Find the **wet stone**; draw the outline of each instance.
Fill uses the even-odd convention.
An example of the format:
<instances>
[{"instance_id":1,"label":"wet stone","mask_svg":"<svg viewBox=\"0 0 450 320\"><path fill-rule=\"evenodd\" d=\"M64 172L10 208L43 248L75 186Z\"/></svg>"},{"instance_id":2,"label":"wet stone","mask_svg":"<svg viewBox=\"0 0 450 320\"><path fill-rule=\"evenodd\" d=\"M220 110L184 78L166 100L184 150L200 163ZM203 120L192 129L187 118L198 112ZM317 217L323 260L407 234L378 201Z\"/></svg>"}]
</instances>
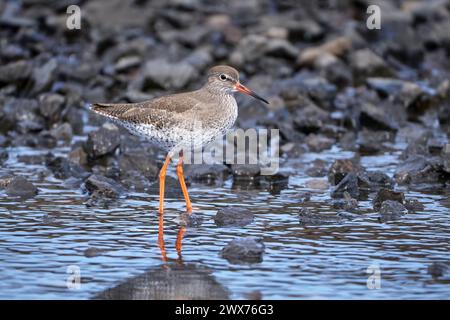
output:
<instances>
[{"instance_id":1,"label":"wet stone","mask_svg":"<svg viewBox=\"0 0 450 320\"><path fill-rule=\"evenodd\" d=\"M111 179L97 174L92 174L85 182L85 187L91 195L104 197L111 198L118 198L122 191L121 186L115 181Z\"/></svg>"},{"instance_id":2,"label":"wet stone","mask_svg":"<svg viewBox=\"0 0 450 320\"><path fill-rule=\"evenodd\" d=\"M321 225L339 223L343 221L343 217L342 217L338 215L324 214L312 212L308 208L302 207L304 208L301 208L298 215L299 217L299 221L301 225Z\"/></svg>"},{"instance_id":3,"label":"wet stone","mask_svg":"<svg viewBox=\"0 0 450 320\"><path fill-rule=\"evenodd\" d=\"M429 161L427 157L420 155L410 157L397 167L394 176L397 183L401 185L415 183L435 183L439 181L439 177L440 175L437 169L437 164L433 165L432 161Z\"/></svg>"},{"instance_id":4,"label":"wet stone","mask_svg":"<svg viewBox=\"0 0 450 320\"><path fill-rule=\"evenodd\" d=\"M9 157L8 152L5 150L0 150L0 165L4 165L2 164L7 161Z\"/></svg>"},{"instance_id":5,"label":"wet stone","mask_svg":"<svg viewBox=\"0 0 450 320\"><path fill-rule=\"evenodd\" d=\"M9 183L6 188L6 194L9 196L25 198L29 198L34 196L38 193L38 189L34 185L34 184L30 182L25 178L21 176L17 176L12 179Z\"/></svg>"},{"instance_id":6,"label":"wet stone","mask_svg":"<svg viewBox=\"0 0 450 320\"><path fill-rule=\"evenodd\" d=\"M83 166L87 164L88 163L88 159L87 154L83 148L82 146L78 146L71 150L68 155L68 159L72 162L81 166Z\"/></svg>"},{"instance_id":7,"label":"wet stone","mask_svg":"<svg viewBox=\"0 0 450 320\"><path fill-rule=\"evenodd\" d=\"M203 164L201 165L185 165L184 171L186 179L191 181L209 184L213 184L217 182L222 182L228 175L230 170L228 166L221 164L217 164L209 165Z\"/></svg>"},{"instance_id":8,"label":"wet stone","mask_svg":"<svg viewBox=\"0 0 450 320\"><path fill-rule=\"evenodd\" d=\"M46 160L46 165L52 172L56 179L67 179L72 177L82 179L88 178L89 174L84 169L77 164L72 162L65 157L58 157L54 158L53 156L49 156Z\"/></svg>"},{"instance_id":9,"label":"wet stone","mask_svg":"<svg viewBox=\"0 0 450 320\"><path fill-rule=\"evenodd\" d=\"M261 169L259 165L247 164L235 164L237 165L232 165L231 169L233 174L234 179L253 179L260 175Z\"/></svg>"},{"instance_id":10,"label":"wet stone","mask_svg":"<svg viewBox=\"0 0 450 320\"><path fill-rule=\"evenodd\" d=\"M107 250L97 248L95 247L90 247L85 250L84 251L83 253L85 257L90 258L99 256Z\"/></svg>"},{"instance_id":11,"label":"wet stone","mask_svg":"<svg viewBox=\"0 0 450 320\"><path fill-rule=\"evenodd\" d=\"M450 270L448 263L440 262L434 262L428 266L427 270L428 274L432 276L433 279L437 279L445 277L448 273L449 268Z\"/></svg>"},{"instance_id":12,"label":"wet stone","mask_svg":"<svg viewBox=\"0 0 450 320\"><path fill-rule=\"evenodd\" d=\"M155 161L154 156L149 154L145 152L134 151L121 154L118 159L119 165L120 174L123 175L128 171L134 170L139 172L143 175L148 178L154 178L158 175L159 171L158 163Z\"/></svg>"},{"instance_id":13,"label":"wet stone","mask_svg":"<svg viewBox=\"0 0 450 320\"><path fill-rule=\"evenodd\" d=\"M408 212L404 205L396 201L390 200L385 200L381 205L379 212L379 219L381 222L385 222L400 219L404 214L408 213Z\"/></svg>"},{"instance_id":14,"label":"wet stone","mask_svg":"<svg viewBox=\"0 0 450 320\"><path fill-rule=\"evenodd\" d=\"M372 189L376 189L382 187L390 188L392 187L394 183L393 179L388 176L388 175L381 171L369 171L365 173L365 175L368 180L370 184L370 188Z\"/></svg>"},{"instance_id":15,"label":"wet stone","mask_svg":"<svg viewBox=\"0 0 450 320\"><path fill-rule=\"evenodd\" d=\"M219 209L214 218L215 224L220 227L227 226L237 226L241 227L249 224L253 222L254 218L253 214L250 210L246 208L234 207L228 207Z\"/></svg>"},{"instance_id":16,"label":"wet stone","mask_svg":"<svg viewBox=\"0 0 450 320\"><path fill-rule=\"evenodd\" d=\"M223 248L220 255L231 263L235 264L258 263L262 262L265 248L262 238L249 236L245 237L236 238L231 241Z\"/></svg>"},{"instance_id":17,"label":"wet stone","mask_svg":"<svg viewBox=\"0 0 450 320\"><path fill-rule=\"evenodd\" d=\"M89 158L94 159L113 153L120 144L120 133L118 127L110 123L106 123L99 129L88 134L88 138L86 144L86 150Z\"/></svg>"},{"instance_id":18,"label":"wet stone","mask_svg":"<svg viewBox=\"0 0 450 320\"><path fill-rule=\"evenodd\" d=\"M362 168L351 159L339 159L334 161L330 168L328 172L328 178L329 182L333 185L338 185L343 178L349 173L351 172L356 173L363 170L362 169Z\"/></svg>"},{"instance_id":19,"label":"wet stone","mask_svg":"<svg viewBox=\"0 0 450 320\"><path fill-rule=\"evenodd\" d=\"M387 200L396 201L403 205L405 202L405 197L403 192L399 192L384 188L383 188L378 191L378 192L373 201L373 207L375 211L381 210L380 209L380 208L383 202Z\"/></svg>"},{"instance_id":20,"label":"wet stone","mask_svg":"<svg viewBox=\"0 0 450 320\"><path fill-rule=\"evenodd\" d=\"M410 212L422 211L426 208L425 207L419 200L413 199L407 199L404 204L405 208Z\"/></svg>"},{"instance_id":21,"label":"wet stone","mask_svg":"<svg viewBox=\"0 0 450 320\"><path fill-rule=\"evenodd\" d=\"M348 192L352 197L358 198L358 197L360 193L359 189L358 178L356 174L351 172L350 171L339 183L331 192L331 196L334 198L343 197L344 192Z\"/></svg>"}]
</instances>

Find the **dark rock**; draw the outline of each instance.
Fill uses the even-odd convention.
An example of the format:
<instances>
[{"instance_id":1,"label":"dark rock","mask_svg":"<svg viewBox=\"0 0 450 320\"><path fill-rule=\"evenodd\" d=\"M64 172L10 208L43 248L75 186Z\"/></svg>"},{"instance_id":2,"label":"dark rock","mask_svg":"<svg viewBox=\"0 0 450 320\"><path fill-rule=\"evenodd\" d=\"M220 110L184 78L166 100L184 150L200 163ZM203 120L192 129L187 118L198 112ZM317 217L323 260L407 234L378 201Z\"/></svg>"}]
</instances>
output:
<instances>
[{"instance_id":1,"label":"dark rock","mask_svg":"<svg viewBox=\"0 0 450 320\"><path fill-rule=\"evenodd\" d=\"M216 225L221 227L224 226L237 226L241 227L249 224L253 222L254 218L253 213L249 209L237 207L226 207L218 210L214 218Z\"/></svg>"},{"instance_id":2,"label":"dark rock","mask_svg":"<svg viewBox=\"0 0 450 320\"><path fill-rule=\"evenodd\" d=\"M178 223L183 226L191 227L195 228L200 227L203 222L203 216L200 214L193 212L191 213L185 212L180 215L180 217Z\"/></svg>"},{"instance_id":3,"label":"dark rock","mask_svg":"<svg viewBox=\"0 0 450 320\"><path fill-rule=\"evenodd\" d=\"M38 189L34 185L34 184L30 182L25 178L21 176L17 176L12 179L8 184L6 188L6 194L9 196L25 198L29 198L34 196L38 193Z\"/></svg>"},{"instance_id":4,"label":"dark rock","mask_svg":"<svg viewBox=\"0 0 450 320\"><path fill-rule=\"evenodd\" d=\"M333 203L333 208L347 210L345 211L354 212L358 207L358 202L356 199L352 198L350 194L347 192L343 192L344 199L338 200L334 200Z\"/></svg>"},{"instance_id":5,"label":"dark rock","mask_svg":"<svg viewBox=\"0 0 450 320\"><path fill-rule=\"evenodd\" d=\"M404 204L405 208L410 212L422 211L426 208L425 207L422 203L415 199L407 199Z\"/></svg>"},{"instance_id":6,"label":"dark rock","mask_svg":"<svg viewBox=\"0 0 450 320\"><path fill-rule=\"evenodd\" d=\"M316 213L311 212L309 209L303 207L303 208L300 209L299 214L299 221L301 225L320 225L338 223L342 222L344 220L341 216L335 215Z\"/></svg>"},{"instance_id":7,"label":"dark rock","mask_svg":"<svg viewBox=\"0 0 450 320\"><path fill-rule=\"evenodd\" d=\"M388 131L376 131L363 129L363 130L358 132L358 136L356 142L359 147L360 154L367 155L371 155L376 154L387 149L384 145L385 142L390 142L393 140L394 134Z\"/></svg>"},{"instance_id":8,"label":"dark rock","mask_svg":"<svg viewBox=\"0 0 450 320\"><path fill-rule=\"evenodd\" d=\"M87 154L81 146L78 146L69 152L68 159L72 162L81 166L83 166L87 164L88 163L88 159Z\"/></svg>"},{"instance_id":9,"label":"dark rock","mask_svg":"<svg viewBox=\"0 0 450 320\"><path fill-rule=\"evenodd\" d=\"M260 175L261 169L259 165L255 164L235 164L237 165L232 165L231 169L234 179L254 179Z\"/></svg>"},{"instance_id":10,"label":"dark rock","mask_svg":"<svg viewBox=\"0 0 450 320\"><path fill-rule=\"evenodd\" d=\"M3 113L2 120L2 128L0 128L1 131L6 132L14 128L21 133L34 132L42 130L44 127L44 119L37 114L38 106L37 101L32 99L18 98L13 98L7 100L4 104L3 109L1 113Z\"/></svg>"},{"instance_id":11,"label":"dark rock","mask_svg":"<svg viewBox=\"0 0 450 320\"><path fill-rule=\"evenodd\" d=\"M90 258L99 256L107 250L97 248L95 247L90 247L85 250L84 251L83 253L85 257Z\"/></svg>"},{"instance_id":12,"label":"dark rock","mask_svg":"<svg viewBox=\"0 0 450 320\"><path fill-rule=\"evenodd\" d=\"M10 175L2 175L4 176L0 176L0 188L2 189L7 188L7 187L11 182L14 178L14 176Z\"/></svg>"},{"instance_id":13,"label":"dark rock","mask_svg":"<svg viewBox=\"0 0 450 320\"><path fill-rule=\"evenodd\" d=\"M8 160L9 156L8 152L5 150L0 150L0 165L2 165Z\"/></svg>"},{"instance_id":14,"label":"dark rock","mask_svg":"<svg viewBox=\"0 0 450 320\"><path fill-rule=\"evenodd\" d=\"M151 183L149 179L144 176L141 172L134 170L128 170L125 172L121 172L120 175L120 180L121 184L127 188L128 190L132 190L138 192L144 192L149 190L151 185Z\"/></svg>"},{"instance_id":15,"label":"dark rock","mask_svg":"<svg viewBox=\"0 0 450 320\"><path fill-rule=\"evenodd\" d=\"M428 266L427 270L428 274L432 276L433 279L437 279L442 278L446 275L449 269L449 267L447 263L441 262L434 262Z\"/></svg>"},{"instance_id":16,"label":"dark rock","mask_svg":"<svg viewBox=\"0 0 450 320\"><path fill-rule=\"evenodd\" d=\"M144 78L144 82L143 86L146 88L155 87L167 90L169 89L174 90L183 88L198 75L196 71L189 63L184 62L172 63L162 59L157 59L155 60L151 60L146 63L143 73Z\"/></svg>"},{"instance_id":17,"label":"dark rock","mask_svg":"<svg viewBox=\"0 0 450 320\"><path fill-rule=\"evenodd\" d=\"M341 181L349 172L356 173L363 171L362 167L357 164L351 159L339 159L334 161L330 168L328 172L328 179L332 186L333 185L338 185Z\"/></svg>"},{"instance_id":18,"label":"dark rock","mask_svg":"<svg viewBox=\"0 0 450 320\"><path fill-rule=\"evenodd\" d=\"M418 155L409 158L397 167L394 177L398 184L425 183L435 183L439 181L440 174L437 169L437 164L434 164L425 157Z\"/></svg>"},{"instance_id":19,"label":"dark rock","mask_svg":"<svg viewBox=\"0 0 450 320\"><path fill-rule=\"evenodd\" d=\"M155 160L153 156L145 152L133 151L135 152L130 152L124 153L119 156L119 167L121 175L130 170L135 170L139 172L147 178L155 179L159 172L158 164Z\"/></svg>"},{"instance_id":20,"label":"dark rock","mask_svg":"<svg viewBox=\"0 0 450 320\"><path fill-rule=\"evenodd\" d=\"M385 200L381 205L379 212L379 219L381 222L385 222L393 220L397 220L401 218L402 216L408 212L406 208L402 204L397 201L389 200Z\"/></svg>"},{"instance_id":21,"label":"dark rock","mask_svg":"<svg viewBox=\"0 0 450 320\"><path fill-rule=\"evenodd\" d=\"M422 87L415 83L393 78L376 78L368 78L367 83L369 87L375 90L385 97L389 97L390 96L407 108L413 104L418 98L426 94Z\"/></svg>"},{"instance_id":22,"label":"dark rock","mask_svg":"<svg viewBox=\"0 0 450 320\"><path fill-rule=\"evenodd\" d=\"M352 172L350 172L337 184L331 192L331 196L334 198L341 197L343 196L344 192L348 192L352 197L358 198L360 193L358 183L358 178L356 174Z\"/></svg>"},{"instance_id":23,"label":"dark rock","mask_svg":"<svg viewBox=\"0 0 450 320\"><path fill-rule=\"evenodd\" d=\"M404 193L383 188L378 191L378 192L373 201L373 207L375 211L378 211L384 201L389 200L396 201L403 205L405 201Z\"/></svg>"},{"instance_id":24,"label":"dark rock","mask_svg":"<svg viewBox=\"0 0 450 320\"><path fill-rule=\"evenodd\" d=\"M303 97L299 97L298 99L294 100L297 105L298 102L301 107L297 109L293 113L293 119L295 128L301 132L306 133L313 133L319 131L327 121L329 118L329 113L315 105L312 101L307 98ZM300 99L300 101L297 100Z\"/></svg>"},{"instance_id":25,"label":"dark rock","mask_svg":"<svg viewBox=\"0 0 450 320\"><path fill-rule=\"evenodd\" d=\"M311 151L316 152L320 152L331 148L335 142L335 140L329 138L321 135L317 135L312 133L313 134L309 134L306 138L305 141Z\"/></svg>"},{"instance_id":26,"label":"dark rock","mask_svg":"<svg viewBox=\"0 0 450 320\"><path fill-rule=\"evenodd\" d=\"M31 64L27 61L23 60L12 62L8 64L0 65L0 82L12 83L29 78L32 72L32 68Z\"/></svg>"},{"instance_id":27,"label":"dark rock","mask_svg":"<svg viewBox=\"0 0 450 320\"><path fill-rule=\"evenodd\" d=\"M443 170L448 173L450 173L450 144L446 144L441 153L441 155L443 166Z\"/></svg>"},{"instance_id":28,"label":"dark rock","mask_svg":"<svg viewBox=\"0 0 450 320\"><path fill-rule=\"evenodd\" d=\"M320 159L316 159L312 162L312 166L310 167L306 170L306 174L307 174L312 177L322 177L326 176L328 172L327 163L326 161Z\"/></svg>"},{"instance_id":29,"label":"dark rock","mask_svg":"<svg viewBox=\"0 0 450 320\"><path fill-rule=\"evenodd\" d=\"M53 58L41 66L37 67L33 69L32 79L34 80L34 85L33 92L36 94L41 92L49 88L52 82L54 82L58 65L56 58Z\"/></svg>"},{"instance_id":30,"label":"dark rock","mask_svg":"<svg viewBox=\"0 0 450 320\"><path fill-rule=\"evenodd\" d=\"M392 72L382 58L369 49L361 49L353 52L349 60L352 68L354 72L354 78L362 80L367 77L388 76L392 74Z\"/></svg>"},{"instance_id":31,"label":"dark rock","mask_svg":"<svg viewBox=\"0 0 450 320\"><path fill-rule=\"evenodd\" d=\"M299 52L297 48L284 39L272 39L269 41L266 37L259 35L251 34L241 39L237 47L230 57L230 62L237 67L244 67L246 64L258 62L263 56L270 56L281 57L293 60L297 58Z\"/></svg>"},{"instance_id":32,"label":"dark rock","mask_svg":"<svg viewBox=\"0 0 450 320\"><path fill-rule=\"evenodd\" d=\"M72 126L68 123L62 123L62 124L55 127L50 130L50 135L52 136L57 140L61 141L65 141L66 143L70 143L72 139L73 133Z\"/></svg>"},{"instance_id":33,"label":"dark rock","mask_svg":"<svg viewBox=\"0 0 450 320\"><path fill-rule=\"evenodd\" d=\"M377 106L369 102L363 102L361 106L360 121L361 125L371 129L378 130L385 130L398 131L399 125L395 119L390 114L386 112L383 107Z\"/></svg>"},{"instance_id":34,"label":"dark rock","mask_svg":"<svg viewBox=\"0 0 450 320\"><path fill-rule=\"evenodd\" d=\"M64 107L65 99L63 95L52 93L44 93L39 96L39 109L41 114L52 122L55 122L59 120Z\"/></svg>"},{"instance_id":35,"label":"dark rock","mask_svg":"<svg viewBox=\"0 0 450 320\"><path fill-rule=\"evenodd\" d=\"M94 159L113 153L120 144L120 133L118 127L113 124L105 123L101 128L88 134L88 138L86 144L86 150L89 158Z\"/></svg>"},{"instance_id":36,"label":"dark rock","mask_svg":"<svg viewBox=\"0 0 450 320\"><path fill-rule=\"evenodd\" d=\"M230 170L228 166L221 164L217 164L209 165L203 164L205 165L186 165L184 171L186 179L190 181L204 183L209 184L213 184L219 182L223 182L229 174Z\"/></svg>"},{"instance_id":37,"label":"dark rock","mask_svg":"<svg viewBox=\"0 0 450 320\"><path fill-rule=\"evenodd\" d=\"M111 179L106 177L95 174L92 174L85 182L85 186L87 190L91 195L99 197L118 198L122 191L121 187L118 183Z\"/></svg>"},{"instance_id":38,"label":"dark rock","mask_svg":"<svg viewBox=\"0 0 450 320\"><path fill-rule=\"evenodd\" d=\"M65 157L58 157L54 158L53 156L49 156L46 160L46 165L52 172L57 179L67 179L73 177L81 179L86 179L89 175L86 171L77 164L69 160Z\"/></svg>"},{"instance_id":39,"label":"dark rock","mask_svg":"<svg viewBox=\"0 0 450 320\"><path fill-rule=\"evenodd\" d=\"M260 263L263 259L263 255L265 248L262 238L252 237L248 237L236 238L231 241L222 249L221 253L222 257L226 259L231 263L237 264L248 263Z\"/></svg>"},{"instance_id":40,"label":"dark rock","mask_svg":"<svg viewBox=\"0 0 450 320\"><path fill-rule=\"evenodd\" d=\"M369 171L365 173L365 175L368 180L370 184L370 188L372 189L376 189L382 187L390 188L392 187L394 183L393 179L388 176L388 175L381 171Z\"/></svg>"}]
</instances>

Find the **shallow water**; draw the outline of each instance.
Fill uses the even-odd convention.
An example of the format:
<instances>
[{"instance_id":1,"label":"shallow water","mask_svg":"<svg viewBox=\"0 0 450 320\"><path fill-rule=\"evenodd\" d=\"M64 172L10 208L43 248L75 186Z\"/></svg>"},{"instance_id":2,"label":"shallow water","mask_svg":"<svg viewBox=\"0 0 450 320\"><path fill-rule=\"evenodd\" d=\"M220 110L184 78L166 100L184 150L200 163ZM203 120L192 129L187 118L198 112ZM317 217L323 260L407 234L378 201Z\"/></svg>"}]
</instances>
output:
<instances>
[{"instance_id":1,"label":"shallow water","mask_svg":"<svg viewBox=\"0 0 450 320\"><path fill-rule=\"evenodd\" d=\"M333 213L329 189L307 189L308 180L325 178L309 178L303 171L313 159L320 158L330 162L334 159L352 156L352 152L343 152L336 147L325 152L304 154L298 159L286 161L281 169L290 174L289 185L279 193L236 186L230 177L222 187L212 187L196 184L189 188L195 211L204 218L200 227L188 227L183 238L181 256L178 256L175 244L180 227L178 221L184 207L182 198L167 198L164 231L165 249L169 260L164 263L158 241L157 194L130 193L108 209L88 207L84 204L87 198L80 189L41 173L47 171L43 165L26 165L16 160L17 155L44 154L50 150L36 150L21 147L9 149L10 158L0 170L0 176L8 172L27 176L40 190L37 197L23 201L9 198L0 190L0 298L29 299L89 299L134 277L133 284L121 288L127 297L136 297L133 287L166 270L205 270L192 272L191 282L200 286L220 291L217 297L239 299L255 298L272 299L324 298L329 299L365 299L372 298L389 299L448 299L450 294L449 278L433 279L427 272L428 266L434 262L449 262L448 245L450 237L449 202L450 190L437 186L421 186L409 189L400 187L408 199L417 199L425 206L425 210L406 215L402 220L380 223L370 201L359 201L361 210L350 219L342 222L305 226L299 225L298 209L305 206L316 212ZM231 264L220 256L221 248L236 236L262 236L266 248L262 263L242 265ZM213 218L218 209L226 206L248 206L255 214L254 222L244 227L216 227ZM381 169L393 176L399 151L380 156L362 157L361 162L368 170ZM381 289L368 290L366 268L376 266L381 271ZM80 269L81 283L79 289L67 287L68 271L75 266ZM84 253L89 247L100 250L94 257ZM158 292L158 282L148 281L144 286L150 286ZM311 199L303 204L302 199L306 192L311 193ZM68 148L52 150L56 154L66 154ZM162 297L179 297L173 292ZM169 290L185 290L174 285ZM178 285L184 281L180 275Z\"/></svg>"}]
</instances>

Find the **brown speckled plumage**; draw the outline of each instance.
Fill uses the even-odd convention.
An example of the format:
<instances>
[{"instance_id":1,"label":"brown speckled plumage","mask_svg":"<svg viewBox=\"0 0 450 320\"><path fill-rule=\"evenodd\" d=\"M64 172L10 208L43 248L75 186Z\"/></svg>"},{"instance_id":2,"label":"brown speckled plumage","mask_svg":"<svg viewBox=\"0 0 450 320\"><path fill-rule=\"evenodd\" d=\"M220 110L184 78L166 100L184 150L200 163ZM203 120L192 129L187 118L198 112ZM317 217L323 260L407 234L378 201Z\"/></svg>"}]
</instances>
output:
<instances>
[{"instance_id":1,"label":"brown speckled plumage","mask_svg":"<svg viewBox=\"0 0 450 320\"><path fill-rule=\"evenodd\" d=\"M175 148L181 149L200 137L201 144L205 144L224 134L227 130L233 126L237 116L237 105L230 88L221 86L215 79L222 74L226 74L234 80L238 82L238 72L233 68L225 66L216 66L209 70L207 83L200 89L192 92L173 94L138 103L122 104L111 104L97 103L92 105L91 109L95 112L105 116L122 125L134 134L140 135L170 151Z\"/></svg>"}]
</instances>

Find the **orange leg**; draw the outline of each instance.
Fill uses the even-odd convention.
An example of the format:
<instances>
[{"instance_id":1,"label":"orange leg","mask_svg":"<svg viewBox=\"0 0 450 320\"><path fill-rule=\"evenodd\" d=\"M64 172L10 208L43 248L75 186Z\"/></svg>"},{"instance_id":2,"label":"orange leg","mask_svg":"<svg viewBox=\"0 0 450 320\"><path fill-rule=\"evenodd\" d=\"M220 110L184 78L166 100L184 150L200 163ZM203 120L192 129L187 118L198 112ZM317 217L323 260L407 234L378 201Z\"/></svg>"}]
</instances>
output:
<instances>
[{"instance_id":1,"label":"orange leg","mask_svg":"<svg viewBox=\"0 0 450 320\"><path fill-rule=\"evenodd\" d=\"M187 211L189 214L192 213L192 207L188 193L184 178L183 167L183 151L180 151L179 156L179 161L176 168L176 171L185 200L186 204Z\"/></svg>"},{"instance_id":2,"label":"orange leg","mask_svg":"<svg viewBox=\"0 0 450 320\"><path fill-rule=\"evenodd\" d=\"M171 157L168 154L163 165L161 169L159 175L160 183L160 187L159 206L159 213L162 214L164 210L164 198L165 184L165 180L167 168L170 162Z\"/></svg>"}]
</instances>

